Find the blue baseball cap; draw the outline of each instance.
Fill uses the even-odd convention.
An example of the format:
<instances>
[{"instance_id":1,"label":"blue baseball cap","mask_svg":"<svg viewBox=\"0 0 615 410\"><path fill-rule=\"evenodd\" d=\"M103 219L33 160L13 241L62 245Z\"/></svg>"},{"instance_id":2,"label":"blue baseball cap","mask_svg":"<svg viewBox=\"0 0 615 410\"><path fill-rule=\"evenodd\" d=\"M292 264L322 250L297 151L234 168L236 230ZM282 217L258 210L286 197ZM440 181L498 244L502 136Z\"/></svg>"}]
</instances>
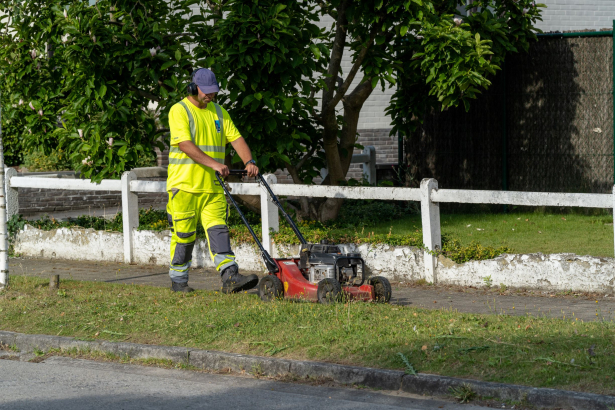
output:
<instances>
[{"instance_id":1,"label":"blue baseball cap","mask_svg":"<svg viewBox=\"0 0 615 410\"><path fill-rule=\"evenodd\" d=\"M199 88L203 93L208 94L216 92L219 92L219 87L215 76L213 72L206 68L201 68L196 70L193 74L193 81Z\"/></svg>"}]
</instances>

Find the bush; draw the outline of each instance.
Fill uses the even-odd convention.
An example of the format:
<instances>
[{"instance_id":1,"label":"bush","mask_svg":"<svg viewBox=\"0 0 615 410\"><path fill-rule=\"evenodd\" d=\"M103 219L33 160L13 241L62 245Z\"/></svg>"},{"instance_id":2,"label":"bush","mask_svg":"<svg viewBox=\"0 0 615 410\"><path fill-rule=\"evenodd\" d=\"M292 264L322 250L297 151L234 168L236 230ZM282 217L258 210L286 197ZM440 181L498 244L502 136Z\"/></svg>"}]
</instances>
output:
<instances>
[{"instance_id":1,"label":"bush","mask_svg":"<svg viewBox=\"0 0 615 410\"><path fill-rule=\"evenodd\" d=\"M54 150L48 155L41 151L37 150L27 153L24 157L24 166L31 172L58 171L65 171L73 169L68 155L62 150Z\"/></svg>"},{"instance_id":2,"label":"bush","mask_svg":"<svg viewBox=\"0 0 615 410\"><path fill-rule=\"evenodd\" d=\"M13 134L9 134L3 130L2 140L3 144L5 166L18 166L22 164L23 158L23 150L20 138Z\"/></svg>"},{"instance_id":3,"label":"bush","mask_svg":"<svg viewBox=\"0 0 615 410\"><path fill-rule=\"evenodd\" d=\"M459 240L454 238L443 237L442 240L443 246L441 254L449 258L459 264L472 260L483 260L492 259L502 254L514 252L511 248L504 246L497 248L481 245L475 242L470 243L469 245L463 246Z\"/></svg>"},{"instance_id":4,"label":"bush","mask_svg":"<svg viewBox=\"0 0 615 410\"><path fill-rule=\"evenodd\" d=\"M154 167L158 165L156 155L152 153L148 153L148 154L140 156L137 160L136 163L136 168L150 167Z\"/></svg>"}]
</instances>

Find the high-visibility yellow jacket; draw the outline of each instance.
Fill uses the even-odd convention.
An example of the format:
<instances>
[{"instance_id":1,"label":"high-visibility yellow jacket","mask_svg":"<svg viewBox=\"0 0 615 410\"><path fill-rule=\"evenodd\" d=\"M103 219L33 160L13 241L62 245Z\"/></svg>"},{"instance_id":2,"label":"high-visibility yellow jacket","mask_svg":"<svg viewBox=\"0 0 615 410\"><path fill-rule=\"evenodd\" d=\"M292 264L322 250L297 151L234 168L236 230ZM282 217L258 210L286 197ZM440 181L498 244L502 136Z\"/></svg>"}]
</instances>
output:
<instances>
[{"instance_id":1,"label":"high-visibility yellow jacket","mask_svg":"<svg viewBox=\"0 0 615 410\"><path fill-rule=\"evenodd\" d=\"M169 122L171 137L167 185L168 192L173 188L192 193L223 193L223 189L218 185L213 169L196 163L177 147L180 142L192 140L202 151L220 163L224 163L226 144L242 137L232 121L227 111L215 103L208 103L206 108L200 110L186 98L171 108L169 115Z\"/></svg>"}]
</instances>

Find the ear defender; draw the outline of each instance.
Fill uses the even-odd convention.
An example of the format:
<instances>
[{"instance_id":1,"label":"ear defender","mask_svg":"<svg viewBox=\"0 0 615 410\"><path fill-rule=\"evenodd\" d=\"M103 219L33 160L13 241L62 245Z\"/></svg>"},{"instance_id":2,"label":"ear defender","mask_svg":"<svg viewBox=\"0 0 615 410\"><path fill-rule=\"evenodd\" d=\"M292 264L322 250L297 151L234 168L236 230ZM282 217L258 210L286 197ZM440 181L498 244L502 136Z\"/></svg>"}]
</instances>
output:
<instances>
[{"instance_id":1,"label":"ear defender","mask_svg":"<svg viewBox=\"0 0 615 410\"><path fill-rule=\"evenodd\" d=\"M198 88L196 84L194 82L194 75L201 69L196 69L192 74L191 78L191 82L187 87L187 91L188 95L195 96L199 95L198 94Z\"/></svg>"},{"instance_id":2,"label":"ear defender","mask_svg":"<svg viewBox=\"0 0 615 410\"><path fill-rule=\"evenodd\" d=\"M198 94L198 88L196 84L192 82L187 86L187 91L188 95L195 96L199 95Z\"/></svg>"}]
</instances>

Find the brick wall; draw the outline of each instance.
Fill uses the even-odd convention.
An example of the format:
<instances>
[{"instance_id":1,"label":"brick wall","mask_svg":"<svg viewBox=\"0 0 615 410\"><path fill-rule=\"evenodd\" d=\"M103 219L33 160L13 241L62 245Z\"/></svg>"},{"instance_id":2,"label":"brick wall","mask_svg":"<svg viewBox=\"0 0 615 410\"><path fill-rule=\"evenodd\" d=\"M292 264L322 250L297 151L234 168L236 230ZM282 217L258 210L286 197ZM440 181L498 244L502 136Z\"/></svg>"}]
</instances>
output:
<instances>
[{"instance_id":1,"label":"brick wall","mask_svg":"<svg viewBox=\"0 0 615 410\"><path fill-rule=\"evenodd\" d=\"M57 190L29 188L19 188L19 213L25 216L29 216L34 214L93 209L109 209L112 213L121 210L121 193L113 191ZM138 193L140 208L147 208L151 206L158 207L165 205L167 201L167 193ZM142 178L145 180L161 180L152 178Z\"/></svg>"}]
</instances>

